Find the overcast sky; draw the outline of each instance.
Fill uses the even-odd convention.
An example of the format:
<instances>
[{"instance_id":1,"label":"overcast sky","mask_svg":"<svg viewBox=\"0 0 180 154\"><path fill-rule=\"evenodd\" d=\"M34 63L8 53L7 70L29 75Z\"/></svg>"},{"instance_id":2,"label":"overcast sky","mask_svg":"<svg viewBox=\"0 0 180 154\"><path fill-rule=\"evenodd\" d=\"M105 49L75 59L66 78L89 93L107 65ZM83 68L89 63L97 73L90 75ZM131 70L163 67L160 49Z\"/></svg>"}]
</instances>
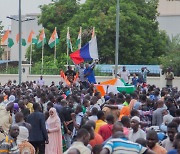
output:
<instances>
[{"instance_id":1,"label":"overcast sky","mask_svg":"<svg viewBox=\"0 0 180 154\"><path fill-rule=\"evenodd\" d=\"M4 26L4 29L8 29L8 27L11 23L11 20L6 18L7 16L14 15L18 15L19 5L19 0L0 0L0 21L2 21L2 25ZM31 13L40 13L40 11L39 6L44 4L48 4L53 0L21 0L22 5L21 6L22 15L28 14ZM85 1L86 0L81 0L81 3L84 3Z\"/></svg>"},{"instance_id":2,"label":"overcast sky","mask_svg":"<svg viewBox=\"0 0 180 154\"><path fill-rule=\"evenodd\" d=\"M20 0L0 0L0 21L2 21L2 25L3 25L5 30L6 29L9 27L7 26L11 24L11 23L10 19L7 19L6 16L14 15L18 15L19 1ZM47 4L51 2L51 0L21 0L22 4L22 15L28 14L31 13L40 13L40 10L38 6L40 5Z\"/></svg>"}]
</instances>

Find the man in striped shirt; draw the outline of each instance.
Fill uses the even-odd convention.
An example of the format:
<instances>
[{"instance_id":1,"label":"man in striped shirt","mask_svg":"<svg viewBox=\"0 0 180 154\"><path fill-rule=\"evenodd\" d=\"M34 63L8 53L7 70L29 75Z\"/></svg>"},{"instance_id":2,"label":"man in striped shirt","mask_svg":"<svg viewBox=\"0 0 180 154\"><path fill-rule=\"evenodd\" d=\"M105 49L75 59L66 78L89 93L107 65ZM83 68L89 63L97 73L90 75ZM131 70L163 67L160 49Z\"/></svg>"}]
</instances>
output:
<instances>
[{"instance_id":1,"label":"man in striped shirt","mask_svg":"<svg viewBox=\"0 0 180 154\"><path fill-rule=\"evenodd\" d=\"M15 124L11 126L10 125L9 135L7 136L6 137L2 142L1 144L0 142L0 153L3 154L17 154L21 153L19 151L19 149L16 142L17 138L17 137L19 134L19 126Z\"/></svg>"},{"instance_id":2,"label":"man in striped shirt","mask_svg":"<svg viewBox=\"0 0 180 154\"><path fill-rule=\"evenodd\" d=\"M154 154L154 152L153 152L145 147L144 147L137 143L132 142L127 140L128 139L124 137L122 132L119 131L114 134L112 139L111 139L104 145L103 149L100 154Z\"/></svg>"}]
</instances>

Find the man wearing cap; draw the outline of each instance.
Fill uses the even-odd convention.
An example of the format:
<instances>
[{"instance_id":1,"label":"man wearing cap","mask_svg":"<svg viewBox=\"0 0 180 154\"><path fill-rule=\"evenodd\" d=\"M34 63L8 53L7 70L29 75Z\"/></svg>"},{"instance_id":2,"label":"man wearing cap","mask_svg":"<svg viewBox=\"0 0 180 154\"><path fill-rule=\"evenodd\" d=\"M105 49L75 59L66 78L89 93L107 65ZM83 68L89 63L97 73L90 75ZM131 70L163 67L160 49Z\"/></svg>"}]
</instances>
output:
<instances>
[{"instance_id":1,"label":"man wearing cap","mask_svg":"<svg viewBox=\"0 0 180 154\"><path fill-rule=\"evenodd\" d=\"M140 118L137 116L135 116L131 118L131 126L132 130L130 130L129 135L128 137L130 141L135 142L137 142L135 141L139 138L143 138L146 139L146 135L144 131L139 127L140 123Z\"/></svg>"}]
</instances>

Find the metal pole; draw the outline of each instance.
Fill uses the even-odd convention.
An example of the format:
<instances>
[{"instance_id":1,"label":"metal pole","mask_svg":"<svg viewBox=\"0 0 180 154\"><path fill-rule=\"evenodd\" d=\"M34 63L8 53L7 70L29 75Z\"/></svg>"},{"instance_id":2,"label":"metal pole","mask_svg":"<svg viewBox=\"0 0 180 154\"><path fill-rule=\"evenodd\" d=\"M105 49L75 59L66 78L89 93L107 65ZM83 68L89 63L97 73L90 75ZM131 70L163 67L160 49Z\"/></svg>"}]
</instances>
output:
<instances>
[{"instance_id":1,"label":"metal pole","mask_svg":"<svg viewBox=\"0 0 180 154\"><path fill-rule=\"evenodd\" d=\"M56 61L56 34L55 37L55 41L54 54L54 65ZM55 28L56 33L57 35L56 26Z\"/></svg>"},{"instance_id":2,"label":"metal pole","mask_svg":"<svg viewBox=\"0 0 180 154\"><path fill-rule=\"evenodd\" d=\"M117 0L116 16L116 43L115 58L115 78L117 78L117 74L118 72L117 73L118 69L118 59L119 45L119 25L120 11L120 5L119 0Z\"/></svg>"},{"instance_id":3,"label":"metal pole","mask_svg":"<svg viewBox=\"0 0 180 154\"><path fill-rule=\"evenodd\" d=\"M22 26L21 23L22 25L21 20L21 0L19 0L19 65L18 63L19 67L18 65L19 69L19 84L21 84L22 72L22 58L21 55L22 57L21 53L22 55L21 47L22 41L21 26Z\"/></svg>"},{"instance_id":4,"label":"metal pole","mask_svg":"<svg viewBox=\"0 0 180 154\"><path fill-rule=\"evenodd\" d=\"M31 74L32 62L32 52L33 44L32 46L32 41L31 39L31 43L30 56L30 72Z\"/></svg>"},{"instance_id":5,"label":"metal pole","mask_svg":"<svg viewBox=\"0 0 180 154\"><path fill-rule=\"evenodd\" d=\"M69 47L68 46L69 42L68 41L69 41L71 40L67 40L67 60L67 65L69 65L69 59L68 61L69 51ZM69 26L67 29L68 37L67 35L67 39L69 39L71 38L68 38L69 36Z\"/></svg>"},{"instance_id":6,"label":"metal pole","mask_svg":"<svg viewBox=\"0 0 180 154\"><path fill-rule=\"evenodd\" d=\"M6 73L8 69L8 65L9 55L8 51L9 53L9 49L7 45L7 56L6 54L7 58L6 56L7 61L6 66Z\"/></svg>"},{"instance_id":7,"label":"metal pole","mask_svg":"<svg viewBox=\"0 0 180 154\"><path fill-rule=\"evenodd\" d=\"M82 27L80 27L80 45L78 49L82 48L81 47L82 41L81 36L82 38Z\"/></svg>"},{"instance_id":8,"label":"metal pole","mask_svg":"<svg viewBox=\"0 0 180 154\"><path fill-rule=\"evenodd\" d=\"M41 76L43 74L43 70L44 60L44 39L43 37L42 46L42 61L41 72Z\"/></svg>"}]
</instances>

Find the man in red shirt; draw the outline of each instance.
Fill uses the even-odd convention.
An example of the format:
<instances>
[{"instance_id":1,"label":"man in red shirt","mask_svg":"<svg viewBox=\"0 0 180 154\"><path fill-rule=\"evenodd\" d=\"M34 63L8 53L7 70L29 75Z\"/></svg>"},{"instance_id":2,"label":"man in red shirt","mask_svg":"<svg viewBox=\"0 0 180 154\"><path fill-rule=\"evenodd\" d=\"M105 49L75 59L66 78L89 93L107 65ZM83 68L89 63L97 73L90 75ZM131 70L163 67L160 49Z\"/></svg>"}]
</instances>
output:
<instances>
[{"instance_id":1,"label":"man in red shirt","mask_svg":"<svg viewBox=\"0 0 180 154\"><path fill-rule=\"evenodd\" d=\"M94 139L91 139L89 143L92 147L92 148L96 145L101 145L104 141L102 137L102 136L95 132L94 133ZM95 129L95 122L91 120L87 121L86 125L91 125L91 127Z\"/></svg>"},{"instance_id":2,"label":"man in red shirt","mask_svg":"<svg viewBox=\"0 0 180 154\"><path fill-rule=\"evenodd\" d=\"M103 137L104 141L108 139L112 134L112 129L114 122L114 116L112 115L108 115L106 118L107 124L100 127L99 132L98 133Z\"/></svg>"}]
</instances>

